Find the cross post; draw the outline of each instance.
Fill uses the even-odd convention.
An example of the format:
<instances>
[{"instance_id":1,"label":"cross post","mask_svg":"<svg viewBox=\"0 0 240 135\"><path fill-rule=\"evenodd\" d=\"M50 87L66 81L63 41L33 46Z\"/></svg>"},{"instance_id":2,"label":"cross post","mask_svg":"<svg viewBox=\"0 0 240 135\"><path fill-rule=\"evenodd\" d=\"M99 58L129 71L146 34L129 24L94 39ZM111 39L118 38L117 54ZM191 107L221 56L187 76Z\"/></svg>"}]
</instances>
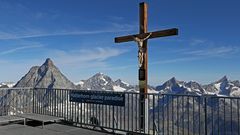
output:
<instances>
[{"instance_id":1,"label":"cross post","mask_svg":"<svg viewBox=\"0 0 240 135\"><path fill-rule=\"evenodd\" d=\"M138 52L139 68L138 73L139 73L138 77L139 81L139 89L140 93L139 102L139 123L140 131L146 133L148 133L148 101L147 97L148 89L148 58L147 43L148 39L152 39L153 38L170 36L179 34L178 33L178 29L175 28L171 29L164 30L151 32L148 32L147 27L148 20L147 18L148 13L147 15L148 6L147 4L143 2L144 3L140 3L139 14L140 14L139 21L140 26L139 27L139 34L124 36L115 38L115 43L120 43L125 42L134 41L138 43L138 48L139 48Z\"/></svg>"}]
</instances>

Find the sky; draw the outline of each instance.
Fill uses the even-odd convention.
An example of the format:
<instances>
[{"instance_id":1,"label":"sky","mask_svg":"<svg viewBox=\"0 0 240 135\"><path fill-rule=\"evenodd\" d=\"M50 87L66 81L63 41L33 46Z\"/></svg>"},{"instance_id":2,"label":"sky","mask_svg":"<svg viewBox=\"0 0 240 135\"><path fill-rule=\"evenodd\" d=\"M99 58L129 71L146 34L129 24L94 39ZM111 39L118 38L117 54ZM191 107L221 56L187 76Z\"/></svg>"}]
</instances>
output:
<instances>
[{"instance_id":1,"label":"sky","mask_svg":"<svg viewBox=\"0 0 240 135\"><path fill-rule=\"evenodd\" d=\"M140 0L107 0L103 1L97 0L11 0L0 0L0 82L9 81L17 82L27 73L32 66L43 64L46 58L51 58L55 64L67 78L73 82L77 82L83 79L86 79L99 72L101 72L111 77L115 80L119 78L131 84L137 84L138 80L138 76L137 43L131 42L118 44L114 43L114 37L139 33L139 16L138 12ZM175 77L179 80L189 81L192 80L205 84L215 81L226 75L231 80L240 80L240 40L239 36L240 26L240 0L228 0L203 0L199 1L191 0L145 0L148 4L148 32L173 28L179 28L179 35L168 37L152 39L148 40L149 62L149 78L148 83L151 85L159 85L171 78Z\"/></svg>"}]
</instances>

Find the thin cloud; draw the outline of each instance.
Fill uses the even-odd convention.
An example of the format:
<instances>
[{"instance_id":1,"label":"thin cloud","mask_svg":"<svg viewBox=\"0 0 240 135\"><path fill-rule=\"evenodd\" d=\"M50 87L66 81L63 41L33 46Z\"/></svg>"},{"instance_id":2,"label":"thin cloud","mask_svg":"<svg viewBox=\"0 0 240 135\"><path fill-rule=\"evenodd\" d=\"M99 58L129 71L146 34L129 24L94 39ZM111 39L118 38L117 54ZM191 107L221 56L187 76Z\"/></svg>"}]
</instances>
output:
<instances>
[{"instance_id":1,"label":"thin cloud","mask_svg":"<svg viewBox=\"0 0 240 135\"><path fill-rule=\"evenodd\" d=\"M237 53L239 50L239 48L230 46L224 46L220 47L206 49L193 51L188 51L184 52L184 54L198 56L211 56L209 57L216 56L223 56Z\"/></svg>"},{"instance_id":2,"label":"thin cloud","mask_svg":"<svg viewBox=\"0 0 240 135\"><path fill-rule=\"evenodd\" d=\"M190 57L192 58L188 57L184 57L182 58L170 59L158 61L153 62L149 63L150 65L161 64L167 64L181 62L192 61L201 59L203 58L197 57Z\"/></svg>"},{"instance_id":3,"label":"thin cloud","mask_svg":"<svg viewBox=\"0 0 240 135\"><path fill-rule=\"evenodd\" d=\"M149 63L150 65L161 64L166 64L182 62L193 61L197 60L206 59L210 57L218 57L227 56L231 54L235 54L235 53L239 52L239 48L228 46L229 47L223 46L225 47L209 48L211 49L196 50L192 51L188 50L182 50L178 52L181 54L188 55L187 57L185 56L178 58L173 59L169 59L158 61L153 62Z\"/></svg>"},{"instance_id":4,"label":"thin cloud","mask_svg":"<svg viewBox=\"0 0 240 135\"><path fill-rule=\"evenodd\" d=\"M227 46L229 47L224 46L222 47L221 47L206 49L193 51L187 50L182 50L178 52L185 55L188 55L188 57L182 57L173 59L169 59L158 61L153 62L149 63L149 65L162 64L166 64L182 62L193 61L197 60L206 59L210 57L218 57L227 56L231 54L234 54L239 52L239 48L235 47ZM189 57L190 56L192 57Z\"/></svg>"},{"instance_id":5,"label":"thin cloud","mask_svg":"<svg viewBox=\"0 0 240 135\"><path fill-rule=\"evenodd\" d=\"M97 67L105 67L107 64L106 60L111 59L109 58L115 57L127 52L127 50L124 50L112 48L100 48L100 47L98 48L84 49L76 51L76 50L71 51L67 51L57 50L49 51L51 52L50 56L53 58L56 58L53 60L57 62L56 63L66 66L66 65L70 65L82 67L95 67L92 65L95 65Z\"/></svg>"},{"instance_id":6,"label":"thin cloud","mask_svg":"<svg viewBox=\"0 0 240 135\"><path fill-rule=\"evenodd\" d=\"M38 48L44 46L42 45L30 45L28 46L23 46L19 47L4 51L0 52L0 55L4 55L16 52L22 50L34 48Z\"/></svg>"},{"instance_id":7,"label":"thin cloud","mask_svg":"<svg viewBox=\"0 0 240 135\"><path fill-rule=\"evenodd\" d=\"M121 16L107 16L110 20L117 21L123 21L125 18Z\"/></svg>"},{"instance_id":8,"label":"thin cloud","mask_svg":"<svg viewBox=\"0 0 240 135\"><path fill-rule=\"evenodd\" d=\"M184 62L198 60L203 58L197 57L193 57L195 58L184 57L184 58L168 59L158 61L150 62L149 65L165 64L169 64L173 63ZM136 64L121 66L116 67L112 67L104 68L104 70L123 70L131 68L138 68L137 63Z\"/></svg>"},{"instance_id":9,"label":"thin cloud","mask_svg":"<svg viewBox=\"0 0 240 135\"><path fill-rule=\"evenodd\" d=\"M0 32L3 34L0 34L0 39L3 40L18 39L35 38L43 37L56 36L61 36L78 35L86 35L93 34L110 33L115 32L117 31L111 30L98 30L94 31L72 31L62 32L46 33L37 33L21 35L16 35L8 33L6 33ZM125 30L121 30L122 31L127 31ZM120 32L120 30L119 30L118 32Z\"/></svg>"},{"instance_id":10,"label":"thin cloud","mask_svg":"<svg viewBox=\"0 0 240 135\"><path fill-rule=\"evenodd\" d=\"M38 65L38 66L42 64L47 57L49 57L54 61L55 65L61 69L61 71L68 73L70 71L83 70L92 70L95 72L99 70L97 69L102 69L110 67L109 64L108 60L123 54L127 52L128 50L117 49L113 48L97 48L85 49L68 51L58 50L53 50L45 48L45 54L39 58L20 59L16 61L14 60L9 60L1 59L0 57L0 62L3 66L1 67L3 71L17 71L15 72L11 72L9 76L14 76L14 78L9 77L9 80L16 81L16 78L20 78L22 76L28 71L30 67ZM6 76L8 75L4 72L1 72L1 75Z\"/></svg>"},{"instance_id":11,"label":"thin cloud","mask_svg":"<svg viewBox=\"0 0 240 135\"><path fill-rule=\"evenodd\" d=\"M198 45L202 45L206 43L206 40L200 39L193 39L191 40L190 41L190 45L194 46Z\"/></svg>"},{"instance_id":12,"label":"thin cloud","mask_svg":"<svg viewBox=\"0 0 240 135\"><path fill-rule=\"evenodd\" d=\"M19 39L34 38L45 37L58 36L62 36L81 35L89 35L96 34L109 33L126 32L133 31L136 27L136 25L130 24L124 24L112 23L112 22L108 24L112 26L110 26L106 28L95 30L59 30L53 31L37 29L24 28L20 30L16 31L1 31L0 29L0 40L8 40Z\"/></svg>"}]
</instances>

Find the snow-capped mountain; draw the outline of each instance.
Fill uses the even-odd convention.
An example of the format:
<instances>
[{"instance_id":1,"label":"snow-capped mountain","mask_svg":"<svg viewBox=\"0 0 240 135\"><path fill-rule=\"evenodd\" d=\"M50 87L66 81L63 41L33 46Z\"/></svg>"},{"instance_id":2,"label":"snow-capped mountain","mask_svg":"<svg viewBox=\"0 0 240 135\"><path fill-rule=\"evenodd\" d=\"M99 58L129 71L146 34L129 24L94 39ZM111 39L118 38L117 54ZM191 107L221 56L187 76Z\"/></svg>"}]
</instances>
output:
<instances>
[{"instance_id":1,"label":"snow-capped mountain","mask_svg":"<svg viewBox=\"0 0 240 135\"><path fill-rule=\"evenodd\" d=\"M211 93L220 94L220 93L223 94L227 94L227 90L225 89L226 87L227 84L228 86L229 81L225 75L224 77L217 81L210 84L204 86L204 87L207 91Z\"/></svg>"},{"instance_id":2,"label":"snow-capped mountain","mask_svg":"<svg viewBox=\"0 0 240 135\"><path fill-rule=\"evenodd\" d=\"M0 84L0 88L11 88L16 84L13 82L1 82Z\"/></svg>"},{"instance_id":3,"label":"snow-capped mountain","mask_svg":"<svg viewBox=\"0 0 240 135\"><path fill-rule=\"evenodd\" d=\"M196 82L192 81L189 82L179 81L174 77L172 78L164 83L165 84L156 87L157 91L158 91L165 94L199 94L197 95L201 94L205 94L205 90L203 89L201 85Z\"/></svg>"},{"instance_id":4,"label":"snow-capped mountain","mask_svg":"<svg viewBox=\"0 0 240 135\"><path fill-rule=\"evenodd\" d=\"M139 92L139 89L137 85L132 85L126 82L119 79L115 81L110 77L102 73L98 73L94 75L93 76L86 80L82 80L79 82L74 84L77 84L77 88L79 89L88 90L107 90L119 92L124 92L122 91L129 92ZM157 92L153 86L148 86L148 92L151 93L157 93Z\"/></svg>"},{"instance_id":5,"label":"snow-capped mountain","mask_svg":"<svg viewBox=\"0 0 240 135\"><path fill-rule=\"evenodd\" d=\"M176 78L174 77L172 78L164 83L165 84L156 87L157 91L161 92L162 93L168 93L175 94L182 93L186 90L183 86L184 82L176 80Z\"/></svg>"},{"instance_id":6,"label":"snow-capped mountain","mask_svg":"<svg viewBox=\"0 0 240 135\"><path fill-rule=\"evenodd\" d=\"M130 84L125 82L120 79L117 80L113 83L117 86L124 88L131 87Z\"/></svg>"},{"instance_id":7,"label":"snow-capped mountain","mask_svg":"<svg viewBox=\"0 0 240 135\"><path fill-rule=\"evenodd\" d=\"M126 91L134 89L134 86L130 85L129 83L125 82L120 79L116 80L114 83L113 90L116 91Z\"/></svg>"},{"instance_id":8,"label":"snow-capped mountain","mask_svg":"<svg viewBox=\"0 0 240 135\"><path fill-rule=\"evenodd\" d=\"M84 81L82 80L73 84L78 85L82 86L84 83Z\"/></svg>"},{"instance_id":9,"label":"snow-capped mountain","mask_svg":"<svg viewBox=\"0 0 240 135\"><path fill-rule=\"evenodd\" d=\"M112 79L108 76L103 74L104 73L98 73L88 79L86 80L82 80L82 87L81 87L82 89L93 90L112 90L113 88L114 83Z\"/></svg>"},{"instance_id":10,"label":"snow-capped mountain","mask_svg":"<svg viewBox=\"0 0 240 135\"><path fill-rule=\"evenodd\" d=\"M184 85L188 90L191 94L192 91L192 93L203 94L207 94L207 93L203 87L201 87L203 86L198 83L194 81L191 81L184 84Z\"/></svg>"},{"instance_id":11,"label":"snow-capped mountain","mask_svg":"<svg viewBox=\"0 0 240 135\"><path fill-rule=\"evenodd\" d=\"M160 93L171 94L195 94L199 95L206 94L214 95L227 96L240 96L240 88L239 81L230 81L225 75L224 77L217 81L213 83L206 85L202 85L196 82L192 81L189 82L179 81L174 77L167 81L162 85L156 87L156 90L160 92Z\"/></svg>"},{"instance_id":12,"label":"snow-capped mountain","mask_svg":"<svg viewBox=\"0 0 240 135\"><path fill-rule=\"evenodd\" d=\"M210 94L222 95L227 96L240 96L240 92L239 81L230 81L225 75L224 77L217 81L213 83L206 85L203 86L204 89Z\"/></svg>"},{"instance_id":13,"label":"snow-capped mountain","mask_svg":"<svg viewBox=\"0 0 240 135\"><path fill-rule=\"evenodd\" d=\"M231 82L237 87L240 87L240 82L237 80Z\"/></svg>"},{"instance_id":14,"label":"snow-capped mountain","mask_svg":"<svg viewBox=\"0 0 240 135\"><path fill-rule=\"evenodd\" d=\"M102 73L98 73L94 75L93 76L86 80L82 80L78 83L76 83L80 89L93 90L106 90L121 91L125 91L127 90L132 89L135 87L119 79L115 81L114 81L108 76Z\"/></svg>"}]
</instances>

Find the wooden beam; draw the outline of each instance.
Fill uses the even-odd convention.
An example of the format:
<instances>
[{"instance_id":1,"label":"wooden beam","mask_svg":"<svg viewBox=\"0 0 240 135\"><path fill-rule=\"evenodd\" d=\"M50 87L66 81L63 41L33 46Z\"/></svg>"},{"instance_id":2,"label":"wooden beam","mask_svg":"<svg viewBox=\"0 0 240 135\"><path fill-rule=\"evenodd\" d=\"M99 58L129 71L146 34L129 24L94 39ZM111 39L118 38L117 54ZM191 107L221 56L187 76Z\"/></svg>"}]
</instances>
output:
<instances>
[{"instance_id":1,"label":"wooden beam","mask_svg":"<svg viewBox=\"0 0 240 135\"><path fill-rule=\"evenodd\" d=\"M143 49L144 51L143 56L144 54L143 59L143 63L142 68L141 66L139 70L143 69L145 73L144 77L145 75L145 80L139 80L139 88L140 93L144 94L144 98L143 96L143 98L147 99L147 95L145 95L146 94L148 93L148 87L147 89L148 85L148 51L147 40L143 41ZM139 16L140 14L139 21L140 26L139 29L139 34L144 34L148 32L148 6L147 4L143 2L144 3L140 3L140 7L139 12L140 12ZM140 99L142 103L143 102L145 105L145 101L144 99ZM143 111L145 111L144 108L146 107L142 107ZM141 84L143 84L143 87L140 85ZM145 113L147 114L146 111ZM147 117L149 116L144 116ZM144 104L143 106L145 106ZM146 128L146 125L145 126Z\"/></svg>"},{"instance_id":2,"label":"wooden beam","mask_svg":"<svg viewBox=\"0 0 240 135\"><path fill-rule=\"evenodd\" d=\"M158 31L145 33L140 34L130 35L126 36L118 37L115 38L115 43L120 43L124 42L133 41L134 36L135 37L138 37L143 38L147 36L151 33L151 35L148 39L156 38L160 37L164 37L169 36L178 35L178 30L177 28L174 28L170 29Z\"/></svg>"},{"instance_id":3,"label":"wooden beam","mask_svg":"<svg viewBox=\"0 0 240 135\"><path fill-rule=\"evenodd\" d=\"M147 3L143 2L141 4L140 2L139 15L139 32L140 34L145 33L147 33L147 29L148 17L148 7Z\"/></svg>"}]
</instances>

